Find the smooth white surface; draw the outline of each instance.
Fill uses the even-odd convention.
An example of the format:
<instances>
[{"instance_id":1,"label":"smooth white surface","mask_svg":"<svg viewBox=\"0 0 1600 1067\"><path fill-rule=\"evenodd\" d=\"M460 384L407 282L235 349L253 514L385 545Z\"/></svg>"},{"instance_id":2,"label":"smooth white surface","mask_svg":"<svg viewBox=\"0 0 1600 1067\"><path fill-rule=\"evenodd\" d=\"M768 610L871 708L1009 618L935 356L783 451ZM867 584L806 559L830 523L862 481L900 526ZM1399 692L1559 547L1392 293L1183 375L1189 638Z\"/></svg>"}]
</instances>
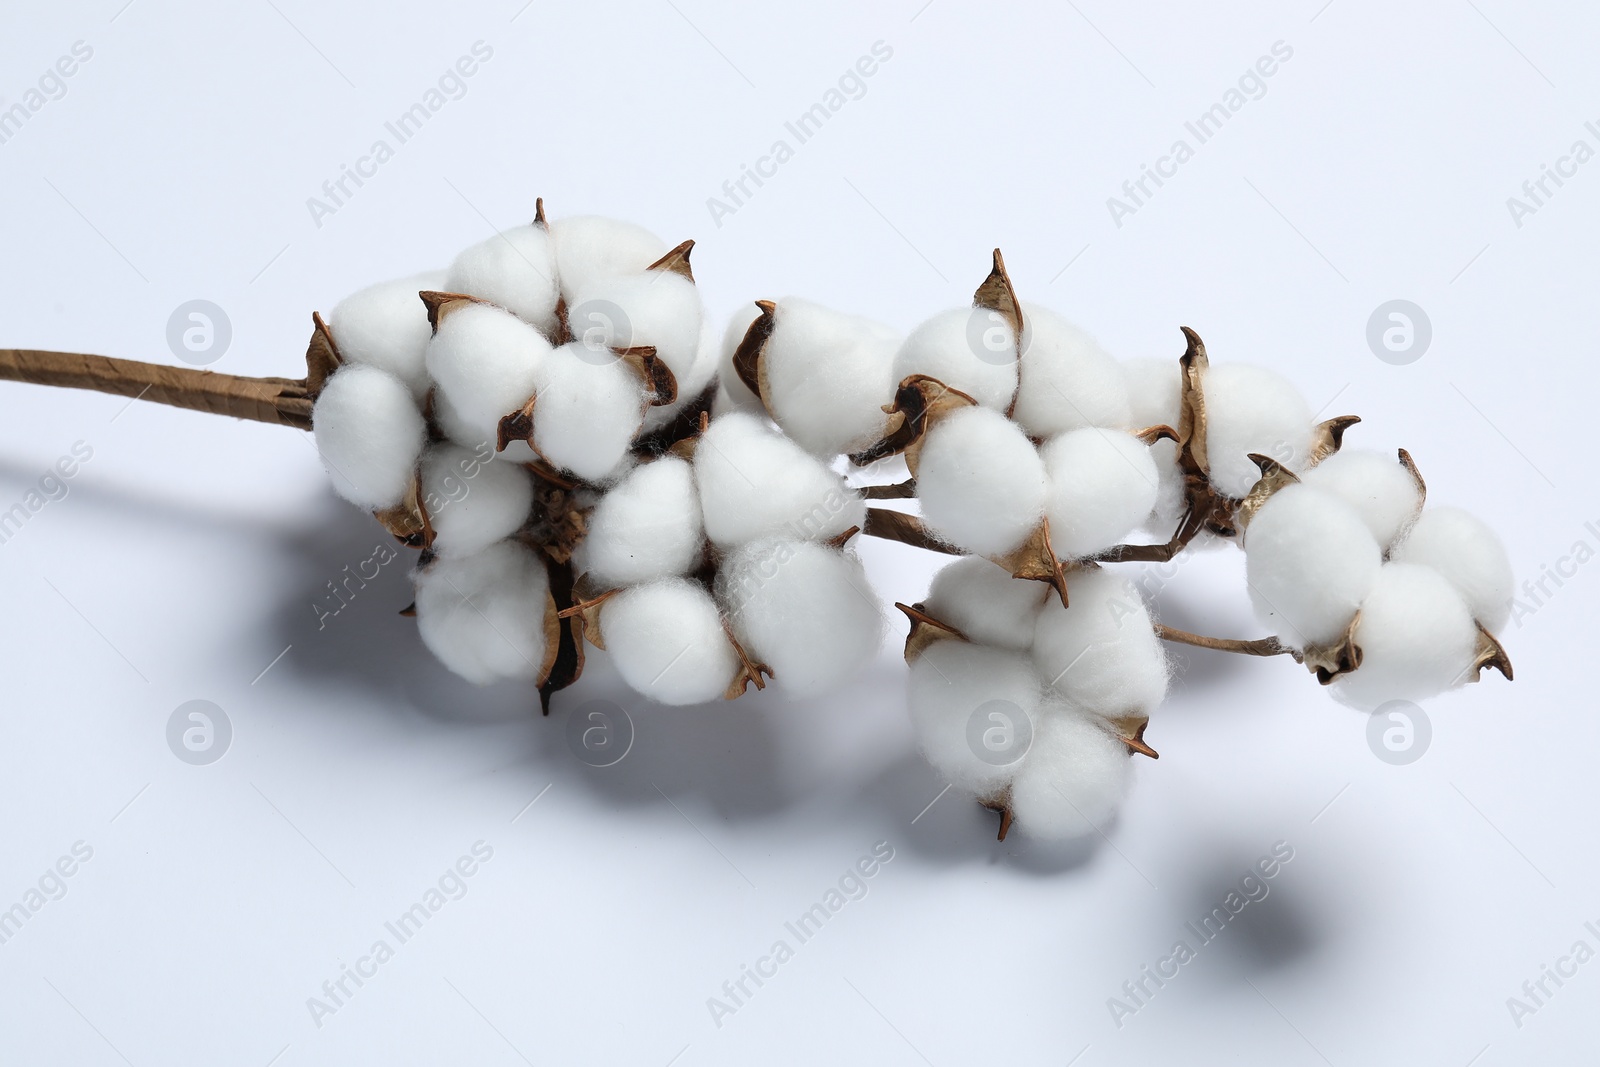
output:
<instances>
[{"instance_id":1,"label":"smooth white surface","mask_svg":"<svg viewBox=\"0 0 1600 1067\"><path fill-rule=\"evenodd\" d=\"M1361 413L1349 442L1413 452L1435 502L1472 507L1506 536L1520 583L1558 565L1569 574L1503 635L1518 670L1430 703L1432 747L1411 766L1387 766L1368 749L1362 717L1336 704L1295 664L1188 651L1119 821L1077 852L994 838L995 817L953 799L913 753L895 633L862 680L838 697L790 705L769 692L709 709L635 706L600 657L546 720L525 685L476 689L437 666L418 643L401 556L318 630L314 606L387 535L332 495L307 434L95 396L0 383L0 511L81 440L94 450L68 486L1 546L6 743L0 751L0 905L9 906L80 839L94 855L0 952L0 1061L18 1064L968 1064L1583 1064L1594 1058L1600 962L1588 962L1517 1028L1505 1002L1600 924L1592 648L1600 563L1572 564L1574 542L1600 548L1591 427L1600 162L1589 161L1516 227L1505 201L1594 132L1596 16L1578 5L1305 3L1077 5L616 3L349 6L105 1L12 11L0 40L0 92L9 108L78 39L95 53L0 152L7 344L170 361L164 326L174 306L200 296L226 307L235 336L218 372L297 375L312 312L371 282L431 267L534 212L620 214L674 242L695 237L694 273L719 320L754 298L798 294L908 330L936 310L966 304L999 244L1022 297L1057 308L1118 356L1179 356L1181 323L1201 332L1215 361L1250 360L1281 370L1327 415ZM1256 636L1234 548L1151 573L1163 622L1222 635ZM1281 839L1295 849L1269 889L1118 1029L1106 1001L1162 957ZM480 839L494 857L319 1030L305 1006ZM315 226L305 205L481 38L494 55L344 206ZM1105 205L1281 39L1294 55L1119 228ZM581 704L599 698L626 705L638 734L622 762L597 770L575 760L563 732ZM175 707L214 700L233 721L232 749L209 767L180 763L163 734ZM1408 366L1381 363L1366 346L1367 317L1394 297L1427 309L1433 346ZM784 930L881 840L895 856L805 945ZM861 549L882 597L914 601L940 560L875 542ZM786 129L881 39L894 54L804 145ZM796 954L718 1029L705 1003L782 937ZM705 204L782 137L795 153L719 226Z\"/></svg>"}]
</instances>

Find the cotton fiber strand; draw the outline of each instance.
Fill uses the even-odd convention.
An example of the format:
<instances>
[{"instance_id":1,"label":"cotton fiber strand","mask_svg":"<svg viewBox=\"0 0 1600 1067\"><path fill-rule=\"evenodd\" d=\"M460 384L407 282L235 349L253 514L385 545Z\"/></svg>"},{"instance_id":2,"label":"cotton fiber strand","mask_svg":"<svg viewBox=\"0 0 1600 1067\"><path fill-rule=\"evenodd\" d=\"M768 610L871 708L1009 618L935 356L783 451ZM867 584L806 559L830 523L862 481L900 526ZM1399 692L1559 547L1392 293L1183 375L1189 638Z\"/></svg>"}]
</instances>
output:
<instances>
[{"instance_id":1,"label":"cotton fiber strand","mask_svg":"<svg viewBox=\"0 0 1600 1067\"><path fill-rule=\"evenodd\" d=\"M432 331L420 292L440 290L446 277L442 272L431 272L370 286L343 299L330 311L327 323L342 362L369 365L392 374L407 385L419 403L430 385L425 365L425 353Z\"/></svg>"},{"instance_id":2,"label":"cotton fiber strand","mask_svg":"<svg viewBox=\"0 0 1600 1067\"><path fill-rule=\"evenodd\" d=\"M552 238L543 225L531 224L507 230L463 250L454 261L443 286L444 291L474 296L504 308L549 336L553 334L559 290Z\"/></svg>"},{"instance_id":3,"label":"cotton fiber strand","mask_svg":"<svg viewBox=\"0 0 1600 1067\"><path fill-rule=\"evenodd\" d=\"M426 364L438 392L448 397L463 437L471 440L456 439L469 447L483 441L495 443L501 418L520 409L534 394L553 352L549 342L534 328L501 308L477 304L447 308L427 349Z\"/></svg>"},{"instance_id":4,"label":"cotton fiber strand","mask_svg":"<svg viewBox=\"0 0 1600 1067\"><path fill-rule=\"evenodd\" d=\"M972 735L991 728L1013 731L1010 743L1019 746L1016 757L1025 756L1021 741L1036 732L1042 692L1038 677L1026 655L956 640L934 642L911 664L908 697L913 728L921 751L931 764L958 789L979 797L991 796L1011 781L1019 769L1015 759L998 763L1011 753L1002 749L989 760L980 757L982 743L975 749ZM981 722L974 731L974 716Z\"/></svg>"},{"instance_id":5,"label":"cotton fiber strand","mask_svg":"<svg viewBox=\"0 0 1600 1067\"><path fill-rule=\"evenodd\" d=\"M587 520L587 534L577 552L577 568L599 587L610 588L689 573L701 562L703 530L691 467L684 459L668 455L636 467L598 501Z\"/></svg>"},{"instance_id":6,"label":"cotton fiber strand","mask_svg":"<svg viewBox=\"0 0 1600 1067\"><path fill-rule=\"evenodd\" d=\"M1244 531L1247 585L1257 618L1290 647L1324 646L1338 642L1377 578L1383 554L1361 515L1341 498L1309 483L1284 486L1264 503Z\"/></svg>"},{"instance_id":7,"label":"cotton fiber strand","mask_svg":"<svg viewBox=\"0 0 1600 1067\"><path fill-rule=\"evenodd\" d=\"M1044 462L1020 428L997 411L969 406L952 412L926 433L917 470L917 493L927 525L940 537L973 553L998 556L1022 545L1043 518L1047 486Z\"/></svg>"},{"instance_id":8,"label":"cotton fiber strand","mask_svg":"<svg viewBox=\"0 0 1600 1067\"><path fill-rule=\"evenodd\" d=\"M1051 542L1058 556L1065 559L1088 557L1120 543L1148 518L1158 498L1159 474L1149 446L1132 435L1117 430L1088 428L1069 431L1048 441L1040 451L1049 481L1045 514L1049 521Z\"/></svg>"},{"instance_id":9,"label":"cotton fiber strand","mask_svg":"<svg viewBox=\"0 0 1600 1067\"><path fill-rule=\"evenodd\" d=\"M1047 704L1029 752L1011 786L1010 805L1016 829L1030 837L1052 841L1079 838L1094 834L1112 817L1126 793L1132 774L1128 748L1097 718L1054 702Z\"/></svg>"},{"instance_id":10,"label":"cotton fiber strand","mask_svg":"<svg viewBox=\"0 0 1600 1067\"><path fill-rule=\"evenodd\" d=\"M501 541L474 555L453 559L438 559L415 575L417 627L424 645L451 671L481 686L503 678L536 679L546 656L545 617L549 601L548 580L543 563L532 550L513 541Z\"/></svg>"},{"instance_id":11,"label":"cotton fiber strand","mask_svg":"<svg viewBox=\"0 0 1600 1067\"><path fill-rule=\"evenodd\" d=\"M852 491L846 488L843 479L752 413L731 412L714 419L696 444L694 464L707 537L724 548L779 534L792 538L826 540L864 523L865 503Z\"/></svg>"},{"instance_id":12,"label":"cotton fiber strand","mask_svg":"<svg viewBox=\"0 0 1600 1067\"><path fill-rule=\"evenodd\" d=\"M1390 700L1421 701L1467 682L1476 649L1477 631L1467 605L1450 582L1433 569L1418 563L1385 563L1372 590L1363 602L1353 638L1363 655L1358 669L1335 679L1331 687L1334 697L1361 710L1372 711Z\"/></svg>"},{"instance_id":13,"label":"cotton fiber strand","mask_svg":"<svg viewBox=\"0 0 1600 1067\"><path fill-rule=\"evenodd\" d=\"M1514 581L1509 555L1498 535L1474 515L1452 506L1425 509L1405 538L1393 551L1391 557L1394 561L1426 564L1448 579L1465 599L1474 617L1492 633L1498 633L1509 619Z\"/></svg>"},{"instance_id":14,"label":"cotton fiber strand","mask_svg":"<svg viewBox=\"0 0 1600 1067\"><path fill-rule=\"evenodd\" d=\"M1423 502L1422 491L1414 477L1391 455L1364 449L1342 449L1302 474L1305 483L1333 493L1353 508L1366 524L1380 548L1387 549L1417 516Z\"/></svg>"},{"instance_id":15,"label":"cotton fiber strand","mask_svg":"<svg viewBox=\"0 0 1600 1067\"><path fill-rule=\"evenodd\" d=\"M519 530L528 518L533 498L532 482L526 470L504 459L475 453L459 445L444 443L430 447L421 464L422 494L435 536L432 548L439 555L462 556L476 553Z\"/></svg>"},{"instance_id":16,"label":"cotton fiber strand","mask_svg":"<svg viewBox=\"0 0 1600 1067\"><path fill-rule=\"evenodd\" d=\"M1043 438L1088 426L1123 428L1130 426L1131 406L1123 371L1116 361L1088 334L1052 311L1032 304L1023 304L1024 342L1013 418L1032 436Z\"/></svg>"},{"instance_id":17,"label":"cotton fiber strand","mask_svg":"<svg viewBox=\"0 0 1600 1067\"><path fill-rule=\"evenodd\" d=\"M773 416L786 433L804 449L824 459L865 448L883 435L888 417L882 408L892 400L897 380L892 378L899 336L889 328L857 316L841 313L804 300L788 297L776 305L774 328L764 348L763 361Z\"/></svg>"},{"instance_id":18,"label":"cotton fiber strand","mask_svg":"<svg viewBox=\"0 0 1600 1067\"><path fill-rule=\"evenodd\" d=\"M1207 424L1207 442L1211 483L1224 495L1243 499L1261 476L1259 469L1248 454L1265 454L1293 472L1302 468L1309 459L1313 414L1301 394L1283 376L1259 366L1231 363L1211 366L1202 377Z\"/></svg>"},{"instance_id":19,"label":"cotton fiber strand","mask_svg":"<svg viewBox=\"0 0 1600 1067\"><path fill-rule=\"evenodd\" d=\"M1104 569L1073 572L1067 576L1068 608L1063 608L1058 598L1048 598L1038 620L1033 649L1035 661L1046 684L1071 703L1109 717L1146 714L1164 699L1168 682L1167 662L1142 598L1129 580Z\"/></svg>"},{"instance_id":20,"label":"cotton fiber strand","mask_svg":"<svg viewBox=\"0 0 1600 1067\"><path fill-rule=\"evenodd\" d=\"M328 379L312 410L314 440L337 493L360 507L377 510L397 505L411 484L427 428L408 388L398 379L372 366L353 364L341 368Z\"/></svg>"},{"instance_id":21,"label":"cotton fiber strand","mask_svg":"<svg viewBox=\"0 0 1600 1067\"><path fill-rule=\"evenodd\" d=\"M600 634L624 681L638 693L664 704L681 705L701 703L722 698L740 668L738 657L724 630L718 607L703 585L684 579L670 578L633 586L606 600L600 608Z\"/></svg>"}]
</instances>

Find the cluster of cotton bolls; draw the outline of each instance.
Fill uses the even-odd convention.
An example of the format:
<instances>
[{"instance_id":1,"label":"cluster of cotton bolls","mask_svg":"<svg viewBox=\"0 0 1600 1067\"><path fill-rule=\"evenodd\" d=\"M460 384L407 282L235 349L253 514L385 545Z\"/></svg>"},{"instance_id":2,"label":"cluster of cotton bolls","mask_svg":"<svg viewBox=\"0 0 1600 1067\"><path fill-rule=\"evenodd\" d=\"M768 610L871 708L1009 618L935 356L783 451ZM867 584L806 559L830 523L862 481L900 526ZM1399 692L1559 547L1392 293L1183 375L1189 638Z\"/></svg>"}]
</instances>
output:
<instances>
[{"instance_id":1,"label":"cluster of cotton bolls","mask_svg":"<svg viewBox=\"0 0 1600 1067\"><path fill-rule=\"evenodd\" d=\"M1002 837L1012 824L1028 836L1049 839L1081 837L1094 832L1115 812L1129 784L1131 752L1153 753L1142 742L1143 725L1167 692L1168 665L1145 604L1130 581L1101 567L1078 570L1066 576L1069 608L1042 583L1015 578L991 561L970 555L943 568L934 578L927 600L913 609L923 639L908 646L911 669L909 707L920 747L932 765L956 787L1002 813Z\"/></svg>"},{"instance_id":2,"label":"cluster of cotton bolls","mask_svg":"<svg viewBox=\"0 0 1600 1067\"><path fill-rule=\"evenodd\" d=\"M1392 700L1420 701L1476 679L1476 671L1498 647L1493 638L1508 619L1513 582L1508 554L1499 539L1481 520L1458 508L1424 506L1424 485L1403 451L1399 461L1373 451L1341 450L1274 491L1250 517L1243 533L1250 596L1258 618L1276 633L1280 642L1321 664L1335 698L1368 712Z\"/></svg>"}]
</instances>

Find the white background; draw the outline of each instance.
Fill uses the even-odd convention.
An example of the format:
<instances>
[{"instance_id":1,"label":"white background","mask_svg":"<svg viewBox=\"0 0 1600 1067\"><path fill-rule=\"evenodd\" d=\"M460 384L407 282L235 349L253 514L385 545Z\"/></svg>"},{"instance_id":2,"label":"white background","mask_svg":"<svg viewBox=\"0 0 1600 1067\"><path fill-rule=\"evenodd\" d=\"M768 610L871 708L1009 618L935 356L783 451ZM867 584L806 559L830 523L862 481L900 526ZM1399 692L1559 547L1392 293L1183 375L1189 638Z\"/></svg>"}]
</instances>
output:
<instances>
[{"instance_id":1,"label":"white background","mask_svg":"<svg viewBox=\"0 0 1600 1067\"><path fill-rule=\"evenodd\" d=\"M1600 565L1587 564L1506 633L1517 682L1495 677L1430 704L1433 744L1415 764L1391 767L1368 750L1362 718L1335 704L1295 664L1187 652L1123 816L1083 850L994 841L994 817L948 794L911 749L896 631L867 675L829 701L789 705L769 693L719 707L665 710L631 702L599 661L546 721L524 687L471 688L435 665L397 610L410 600L403 556L319 632L312 603L385 537L370 519L333 498L306 434L103 397L0 384L0 510L12 505L78 440L94 449L70 488L0 548L5 742L0 749L0 907L10 906L79 840L94 854L0 951L0 1061L18 1064L1008 1063L1555 1064L1594 1062L1600 962L1590 962L1517 1027L1505 1002L1599 923L1592 620ZM446 263L456 249L533 214L610 213L698 243L694 271L718 317L755 298L800 294L907 327L969 298L999 244L1022 296L1066 311L1120 355L1179 355L1181 323L1201 332L1215 360L1258 360L1288 373L1325 414L1362 413L1349 442L1413 451L1435 500L1475 507L1505 534L1521 580L1600 536L1592 452L1600 161L1584 167L1518 227L1505 202L1600 119L1592 13L1487 0L1200 5L734 4L729 2L370 4L109 1L9 11L0 41L0 93L10 107L80 39L94 55L0 152L2 343L168 361L167 316L197 296L226 308L235 336L217 371L298 376L311 313L368 282ZM1258 902L1119 1028L1107 1005L1280 840L1295 854ZM480 39L494 56L397 156L319 228L305 204ZM494 858L320 1028L306 1003L480 839ZM707 1003L880 840L895 858L734 1015L714 1025ZM1105 203L1281 40L1293 58L1137 212L1115 224ZM881 39L893 58L747 202L717 226L706 204ZM1222 635L1255 636L1233 549L1187 563L1157 602L1167 622ZM599 697L626 704L638 729L630 755L603 771L578 763L562 736L572 708ZM232 748L210 767L180 763L164 740L167 717L189 699L214 700L233 722ZM1434 341L1414 364L1380 363L1364 339L1368 315L1394 297L1426 309ZM888 544L863 550L884 599L917 600L936 561Z\"/></svg>"}]
</instances>

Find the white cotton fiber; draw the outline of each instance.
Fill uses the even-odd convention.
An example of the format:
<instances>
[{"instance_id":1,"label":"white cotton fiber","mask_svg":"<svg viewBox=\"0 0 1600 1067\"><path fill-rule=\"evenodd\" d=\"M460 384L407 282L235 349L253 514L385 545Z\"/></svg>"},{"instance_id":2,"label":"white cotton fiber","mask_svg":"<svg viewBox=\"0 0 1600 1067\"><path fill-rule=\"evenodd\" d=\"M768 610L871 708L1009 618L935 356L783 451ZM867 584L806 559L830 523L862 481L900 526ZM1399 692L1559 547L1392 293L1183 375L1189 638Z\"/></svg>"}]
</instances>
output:
<instances>
[{"instance_id":1,"label":"white cotton fiber","mask_svg":"<svg viewBox=\"0 0 1600 1067\"><path fill-rule=\"evenodd\" d=\"M724 394L733 407L756 411L764 410L761 399L743 383L733 366L733 358L748 332L749 326L761 315L761 309L752 303L742 306L729 320L720 345L718 375L721 388L719 396ZM724 404L716 409L718 414L729 408Z\"/></svg>"},{"instance_id":2,"label":"white cotton fiber","mask_svg":"<svg viewBox=\"0 0 1600 1067\"><path fill-rule=\"evenodd\" d=\"M566 470L587 481L602 481L620 474L633 439L641 427L646 403L645 386L633 368L620 359L596 360L593 353L574 342L557 349L546 362L533 415L533 445L557 470Z\"/></svg>"},{"instance_id":3,"label":"white cotton fiber","mask_svg":"<svg viewBox=\"0 0 1600 1067\"><path fill-rule=\"evenodd\" d=\"M1468 606L1450 582L1430 567L1412 563L1386 563L1362 606L1353 638L1363 654L1359 669L1341 676L1331 684L1332 694L1343 703L1371 712L1389 700L1421 701L1467 682L1476 650L1477 632Z\"/></svg>"},{"instance_id":4,"label":"white cotton fiber","mask_svg":"<svg viewBox=\"0 0 1600 1067\"><path fill-rule=\"evenodd\" d=\"M907 701L918 746L931 765L958 789L981 798L993 797L1016 775L1021 761L1026 758L1037 728L1042 685L1028 658L1014 652L955 640L933 642L911 665Z\"/></svg>"},{"instance_id":5,"label":"white cotton fiber","mask_svg":"<svg viewBox=\"0 0 1600 1067\"><path fill-rule=\"evenodd\" d=\"M660 259L668 250L666 244L654 234L632 223L596 216L577 216L555 220L549 227L554 245L561 288L570 306L578 292L609 276L642 272Z\"/></svg>"},{"instance_id":6,"label":"white cotton fiber","mask_svg":"<svg viewBox=\"0 0 1600 1067\"><path fill-rule=\"evenodd\" d=\"M1387 549L1408 524L1413 521L1422 505L1422 494L1414 477L1400 464L1395 456L1364 449L1344 449L1329 456L1301 476L1304 482L1333 493L1352 507L1367 525L1381 549Z\"/></svg>"},{"instance_id":7,"label":"white cotton fiber","mask_svg":"<svg viewBox=\"0 0 1600 1067\"><path fill-rule=\"evenodd\" d=\"M443 272L431 272L370 286L343 299L330 311L327 322L342 362L369 365L388 372L406 384L419 401L427 391L429 382L424 360L431 333L426 307L419 298L419 292L437 290L445 283Z\"/></svg>"},{"instance_id":8,"label":"white cotton fiber","mask_svg":"<svg viewBox=\"0 0 1600 1067\"><path fill-rule=\"evenodd\" d=\"M1304 399L1291 383L1275 372L1253 365L1231 363L1211 366L1203 376L1203 391L1207 422L1207 447L1212 485L1228 497L1243 498L1260 478L1259 467L1247 457L1254 452L1270 457L1292 471L1299 471L1309 460L1313 414Z\"/></svg>"},{"instance_id":9,"label":"white cotton fiber","mask_svg":"<svg viewBox=\"0 0 1600 1067\"><path fill-rule=\"evenodd\" d=\"M1063 608L1058 598L1048 598L1038 620L1032 652L1044 681L1071 703L1109 717L1150 712L1165 696L1168 680L1167 662L1143 601L1129 579L1100 568L1070 573L1067 577L1069 607Z\"/></svg>"},{"instance_id":10,"label":"white cotton fiber","mask_svg":"<svg viewBox=\"0 0 1600 1067\"><path fill-rule=\"evenodd\" d=\"M537 679L546 653L545 617L548 604L548 577L541 559L530 549L513 541L500 541L469 557L438 559L415 575L417 628L425 646L452 671L475 684L487 684L501 678Z\"/></svg>"},{"instance_id":11,"label":"white cotton fiber","mask_svg":"<svg viewBox=\"0 0 1600 1067\"><path fill-rule=\"evenodd\" d=\"M372 366L351 363L330 376L313 407L312 421L316 446L338 494L358 506L378 510L398 504L411 483L425 438L425 423L410 391L400 380Z\"/></svg>"},{"instance_id":12,"label":"white cotton fiber","mask_svg":"<svg viewBox=\"0 0 1600 1067\"><path fill-rule=\"evenodd\" d=\"M813 542L773 539L746 545L724 557L717 579L717 595L739 640L753 658L771 667L778 689L792 697L814 695L838 685L878 654L885 620L858 558Z\"/></svg>"},{"instance_id":13,"label":"white cotton fiber","mask_svg":"<svg viewBox=\"0 0 1600 1067\"><path fill-rule=\"evenodd\" d=\"M1166 425L1175 430L1179 430L1181 393L1181 370L1178 360L1172 359L1137 358L1123 361L1121 365L1130 406L1129 428L1138 430L1157 425Z\"/></svg>"},{"instance_id":14,"label":"white cotton fiber","mask_svg":"<svg viewBox=\"0 0 1600 1067\"><path fill-rule=\"evenodd\" d=\"M1038 526L1044 514L1047 482L1043 460L1019 426L994 409L968 406L954 411L938 421L925 437L918 465L917 493L926 523L936 534L952 544L980 555L1000 555L1018 548Z\"/></svg>"},{"instance_id":15,"label":"white cotton fiber","mask_svg":"<svg viewBox=\"0 0 1600 1067\"><path fill-rule=\"evenodd\" d=\"M962 308L941 312L917 327L905 340L896 354L891 379L897 384L911 374L924 374L974 398L981 405L999 411L1008 410L1016 392L1018 380L1017 360L1005 353L1012 351L1012 330L1001 319L990 320L982 309ZM991 330L1000 342L991 348L981 339Z\"/></svg>"},{"instance_id":16,"label":"white cotton fiber","mask_svg":"<svg viewBox=\"0 0 1600 1067\"><path fill-rule=\"evenodd\" d=\"M674 420L684 408L698 400L711 384L717 372L719 348L716 332L708 317L703 316L698 351L687 373L677 381L678 397L670 404L648 407L641 432L649 433L659 429Z\"/></svg>"},{"instance_id":17,"label":"white cotton fiber","mask_svg":"<svg viewBox=\"0 0 1600 1067\"><path fill-rule=\"evenodd\" d=\"M772 416L786 433L806 450L824 459L863 449L883 436L888 417L882 408L893 400L897 379L892 378L899 335L881 324L797 298L786 298L777 304L773 331L766 344L763 357Z\"/></svg>"},{"instance_id":18,"label":"white cotton fiber","mask_svg":"<svg viewBox=\"0 0 1600 1067\"><path fill-rule=\"evenodd\" d=\"M640 271L636 273L596 277L577 290L567 308L568 324L574 340L585 343L593 350L647 346L654 346L657 356L681 383L689 377L699 351L703 313L699 291L693 281L672 271Z\"/></svg>"},{"instance_id":19,"label":"white cotton fiber","mask_svg":"<svg viewBox=\"0 0 1600 1067\"><path fill-rule=\"evenodd\" d=\"M1087 557L1122 542L1149 517L1158 495L1159 475L1150 447L1124 431L1089 427L1070 431L1048 440L1040 451L1047 474L1048 492L1045 513L1049 521L1051 543L1059 557L1066 559Z\"/></svg>"},{"instance_id":20,"label":"white cotton fiber","mask_svg":"<svg viewBox=\"0 0 1600 1067\"><path fill-rule=\"evenodd\" d=\"M554 251L549 233L540 224L530 224L505 231L469 247L460 253L451 266L444 287L445 291L474 296L498 305L551 336L556 323L556 308L559 292Z\"/></svg>"},{"instance_id":21,"label":"white cotton fiber","mask_svg":"<svg viewBox=\"0 0 1600 1067\"><path fill-rule=\"evenodd\" d=\"M731 411L714 419L696 445L694 466L707 536L717 545L727 547L774 535L798 539L826 540L865 522L865 503L845 485L844 480L754 414Z\"/></svg>"},{"instance_id":22,"label":"white cotton fiber","mask_svg":"<svg viewBox=\"0 0 1600 1067\"><path fill-rule=\"evenodd\" d=\"M1024 340L1019 383L1013 416L1031 436L1042 438L1084 427L1129 427L1131 418L1130 400L1122 368L1093 338L1051 310L1024 303Z\"/></svg>"},{"instance_id":23,"label":"white cotton fiber","mask_svg":"<svg viewBox=\"0 0 1600 1067\"><path fill-rule=\"evenodd\" d=\"M532 481L527 471L513 462L488 454L489 458L458 445L446 443L433 446L425 453L421 467L421 493L436 538L431 547L442 556L463 556L473 554L519 530L528 517L533 497Z\"/></svg>"},{"instance_id":24,"label":"white cotton fiber","mask_svg":"<svg viewBox=\"0 0 1600 1067\"><path fill-rule=\"evenodd\" d=\"M703 528L690 464L675 456L667 455L636 467L600 499L587 519L587 534L577 550L576 568L598 588L605 589L688 573L700 563L703 549Z\"/></svg>"},{"instance_id":25,"label":"white cotton fiber","mask_svg":"<svg viewBox=\"0 0 1600 1067\"><path fill-rule=\"evenodd\" d=\"M445 312L427 349L426 366L436 385L436 395L445 394L454 410L461 436L451 434L461 444L496 443L500 418L522 408L536 390L546 361L552 356L551 346L539 331L498 306L474 305L454 306Z\"/></svg>"},{"instance_id":26,"label":"white cotton fiber","mask_svg":"<svg viewBox=\"0 0 1600 1067\"><path fill-rule=\"evenodd\" d=\"M1258 619L1289 646L1297 649L1332 644L1341 639L1353 616L1373 586L1382 563L1382 552L1360 514L1341 498L1321 488L1303 483L1285 486L1266 501L1252 519L1243 534L1248 590Z\"/></svg>"},{"instance_id":27,"label":"white cotton fiber","mask_svg":"<svg viewBox=\"0 0 1600 1067\"><path fill-rule=\"evenodd\" d=\"M1477 517L1458 508L1438 507L1425 509L1410 531L1390 555L1394 561L1424 564L1433 568L1451 582L1465 599L1474 618L1492 633L1498 633L1509 618L1514 580L1509 556L1499 537Z\"/></svg>"},{"instance_id":28,"label":"white cotton fiber","mask_svg":"<svg viewBox=\"0 0 1600 1067\"><path fill-rule=\"evenodd\" d=\"M955 628L972 641L1022 651L1031 649L1037 616L1050 590L1046 583L1025 579L1016 579L1007 570L980 556L967 556L943 567L934 577L924 607L929 615Z\"/></svg>"},{"instance_id":29,"label":"white cotton fiber","mask_svg":"<svg viewBox=\"0 0 1600 1067\"><path fill-rule=\"evenodd\" d=\"M681 705L701 703L722 698L741 667L738 657L724 630L717 605L703 585L678 577L633 586L606 600L600 608L599 626L606 649L626 683L638 693L664 704Z\"/></svg>"},{"instance_id":30,"label":"white cotton fiber","mask_svg":"<svg viewBox=\"0 0 1600 1067\"><path fill-rule=\"evenodd\" d=\"M1010 803L1016 829L1033 839L1058 840L1084 837L1098 832L1116 811L1126 793L1133 774L1127 746L1097 718L1051 700L1042 710L1040 725L1031 750L1013 782Z\"/></svg>"}]
</instances>

